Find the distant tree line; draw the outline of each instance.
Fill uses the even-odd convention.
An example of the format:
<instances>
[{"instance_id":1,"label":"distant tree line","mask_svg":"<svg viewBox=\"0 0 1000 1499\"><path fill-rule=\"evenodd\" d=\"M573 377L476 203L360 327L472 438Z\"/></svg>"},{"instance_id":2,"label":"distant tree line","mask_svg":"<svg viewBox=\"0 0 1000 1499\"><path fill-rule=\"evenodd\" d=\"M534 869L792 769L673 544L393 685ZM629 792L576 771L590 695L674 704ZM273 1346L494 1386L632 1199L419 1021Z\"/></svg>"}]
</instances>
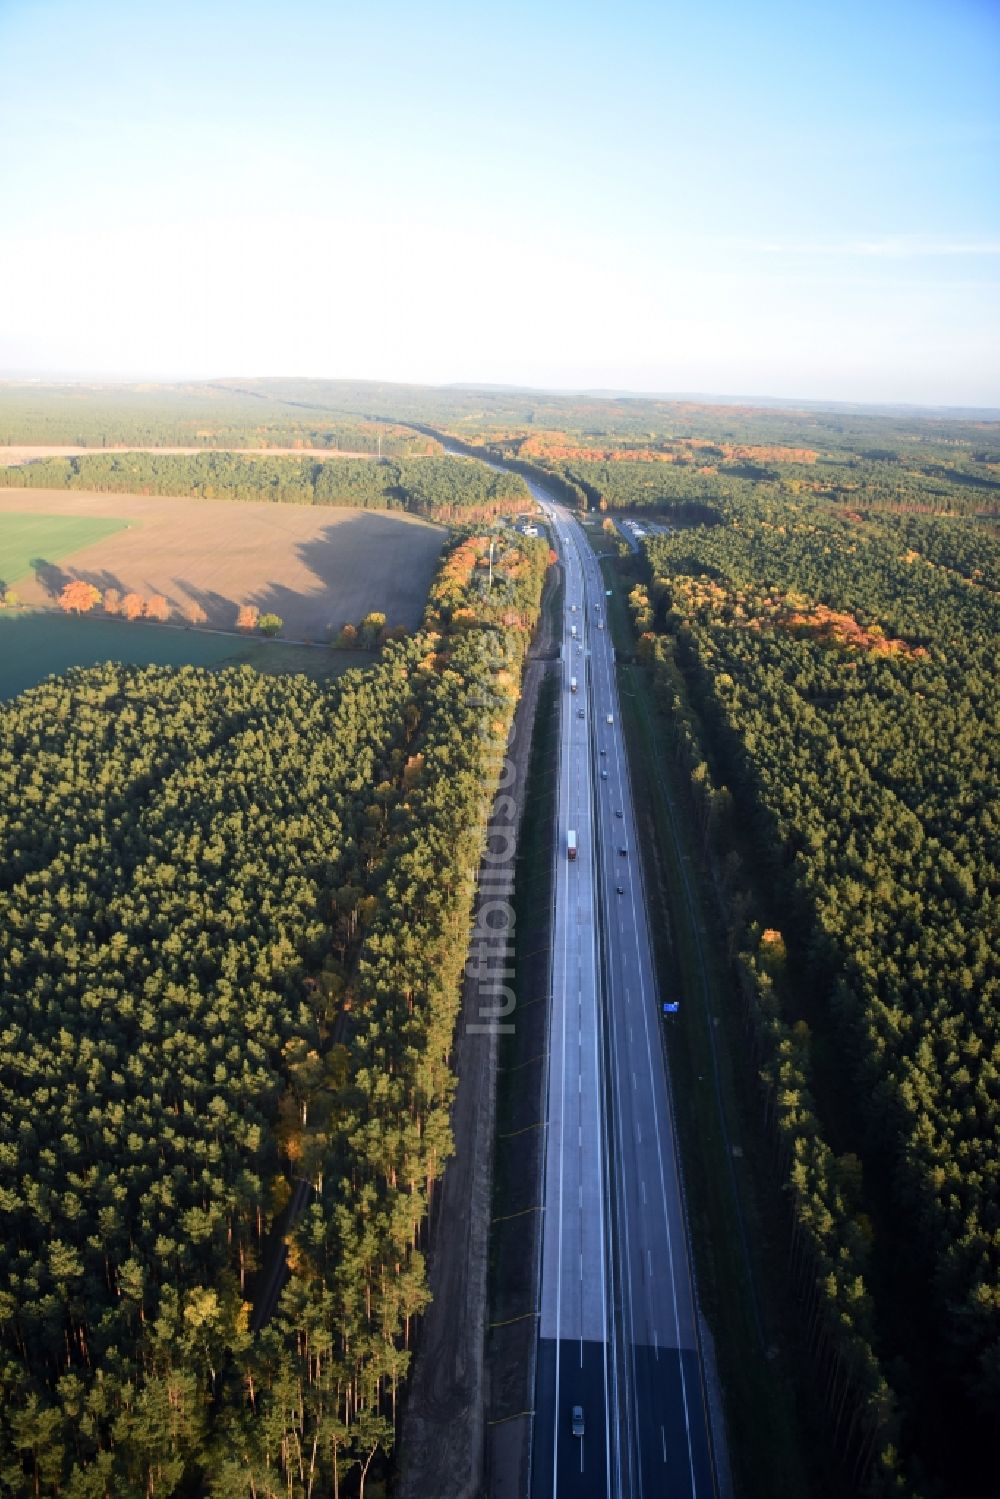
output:
<instances>
[{"instance_id":1,"label":"distant tree line","mask_svg":"<svg viewBox=\"0 0 1000 1499\"><path fill-rule=\"evenodd\" d=\"M855 459L822 460L807 465L790 462L768 468L742 460L725 461L703 452L698 460L688 458L667 462L621 458L614 461L554 460L544 457L511 460L518 468L556 487L568 486L580 508L594 510L664 509L687 524L712 519L721 503L765 504L784 498L813 495L853 511L897 511L901 513L995 517L1000 511L1000 478L986 470L976 474L972 460L953 460L951 467L908 467L896 461Z\"/></svg>"},{"instance_id":2,"label":"distant tree line","mask_svg":"<svg viewBox=\"0 0 1000 1499\"><path fill-rule=\"evenodd\" d=\"M229 449L269 447L303 447L395 457L422 456L438 450L436 443L404 426L275 401L238 389L206 386L89 389L78 387L7 387L0 390L0 445L76 446L94 448L178 446Z\"/></svg>"},{"instance_id":3,"label":"distant tree line","mask_svg":"<svg viewBox=\"0 0 1000 1499\"><path fill-rule=\"evenodd\" d=\"M93 447L170 445L219 448L299 445L403 459L436 451L439 437L477 455L503 459L528 476L546 476L568 502L592 509L711 502L718 496L737 498L739 481L778 495L812 494L849 505L941 514L997 514L1000 509L1000 425L977 416L900 415L641 399L590 398L533 393L412 387L358 382L261 380L150 387L6 387L0 391L0 443L42 443Z\"/></svg>"},{"instance_id":4,"label":"distant tree line","mask_svg":"<svg viewBox=\"0 0 1000 1499\"><path fill-rule=\"evenodd\" d=\"M479 386L436 388L364 382L279 379L240 382L240 392L317 411L370 416L431 427L451 439L512 449L520 436L559 431L587 446L623 439L636 445L686 439L747 446L776 446L852 454L870 452L947 461L965 451L986 462L1000 463L1000 435L995 414L981 411L903 414L789 405L757 406L707 401L563 394L533 390L493 390Z\"/></svg>"},{"instance_id":5,"label":"distant tree line","mask_svg":"<svg viewBox=\"0 0 1000 1499\"><path fill-rule=\"evenodd\" d=\"M408 461L327 460L250 456L232 452L188 456L130 452L96 454L66 459L42 459L23 465L0 469L0 486L188 496L202 498L406 510L435 521L473 523L525 510L531 503L526 487L516 475L498 472L470 459L430 458Z\"/></svg>"}]
</instances>

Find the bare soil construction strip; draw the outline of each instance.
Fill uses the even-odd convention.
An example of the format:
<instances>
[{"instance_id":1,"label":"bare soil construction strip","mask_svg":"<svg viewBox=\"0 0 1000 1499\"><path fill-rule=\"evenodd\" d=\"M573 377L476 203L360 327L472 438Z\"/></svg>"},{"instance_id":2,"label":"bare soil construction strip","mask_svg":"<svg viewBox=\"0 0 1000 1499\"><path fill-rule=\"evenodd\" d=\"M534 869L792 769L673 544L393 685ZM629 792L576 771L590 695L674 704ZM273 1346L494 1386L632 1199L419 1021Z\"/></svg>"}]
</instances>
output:
<instances>
[{"instance_id":1,"label":"bare soil construction strip","mask_svg":"<svg viewBox=\"0 0 1000 1499\"><path fill-rule=\"evenodd\" d=\"M522 1262L514 1278L527 1280L526 1294L516 1298L519 1326L501 1351L490 1347L490 1369L486 1368L488 1286L494 1204L492 1172L496 1118L497 1034L475 1030L483 1002L481 984L473 977L465 982L453 1058L458 1081L452 1120L456 1151L447 1167L432 1214L428 1271L432 1301L424 1317L410 1379L400 1441L398 1499L477 1499L485 1493L515 1492L520 1475L525 1474L529 1420L510 1424L502 1451L497 1452L496 1408L526 1399L534 1347L533 1226L521 1226L514 1239ZM515 774L503 793L516 803L516 834L520 840L536 708L541 685L553 667L546 657L554 654L551 620L546 608L527 662L510 755ZM536 1005L530 1022L523 1013L519 993L513 1018L518 1038L541 1023L541 1037L528 1046L544 1046L544 1006ZM525 1135L528 1182L539 1157L536 1135Z\"/></svg>"},{"instance_id":2,"label":"bare soil construction strip","mask_svg":"<svg viewBox=\"0 0 1000 1499\"><path fill-rule=\"evenodd\" d=\"M399 1499L424 1499L431 1494L457 1499L476 1499L483 1491L486 1403L484 1366L498 1029L480 1026L482 990L477 978L466 978L453 1055L458 1082L452 1120L456 1151L445 1172L433 1215L428 1272L432 1301L424 1318L409 1387L400 1446ZM520 814L540 671L539 664L528 662L510 758L516 772L503 794L516 800Z\"/></svg>"}]
</instances>

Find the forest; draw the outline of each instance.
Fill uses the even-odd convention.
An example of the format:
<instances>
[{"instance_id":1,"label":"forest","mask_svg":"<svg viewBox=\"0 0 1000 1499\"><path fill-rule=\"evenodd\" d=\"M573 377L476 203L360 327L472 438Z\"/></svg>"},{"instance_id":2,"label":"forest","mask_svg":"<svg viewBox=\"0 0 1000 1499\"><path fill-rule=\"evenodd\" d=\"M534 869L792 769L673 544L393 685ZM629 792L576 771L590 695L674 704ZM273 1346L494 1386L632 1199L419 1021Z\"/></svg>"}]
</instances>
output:
<instances>
[{"instance_id":1,"label":"forest","mask_svg":"<svg viewBox=\"0 0 1000 1499\"><path fill-rule=\"evenodd\" d=\"M517 475L493 470L472 459L434 457L406 460L329 459L248 456L235 452L182 455L129 452L92 454L70 458L47 458L0 469L0 487L59 489L138 494L184 495L202 498L339 506L379 510L402 509L436 521L474 524L494 517L519 513L532 505L525 485Z\"/></svg>"},{"instance_id":2,"label":"forest","mask_svg":"<svg viewBox=\"0 0 1000 1499\"><path fill-rule=\"evenodd\" d=\"M447 1150L448 1045L472 847L445 830L472 827L490 783L485 753L503 736L544 568L546 546L509 542L492 597L484 597L483 540L470 533L446 555L420 636L387 645L380 666L327 687L229 674L96 670L36 689L11 705L3 739L8 873L2 889L16 1000L0 1074L13 1131L0 1140L0 1192L18 1227L1 1259L4 1481L41 1493L174 1492L201 1481L212 1495L331 1492L391 1445L395 1398L424 1296L422 1222ZM663 753L684 768L726 919L732 996L788 1212L788 1283L849 1492L928 1498L973 1492L992 1462L988 1423L1000 1397L1000 1271L997 802L1000 429L996 412L881 411L263 379L148 392L0 390L0 433L12 441L198 443L340 445L381 428L383 461L105 454L0 471L0 482L401 508L470 526L526 507L521 477L542 479L579 510L657 513L673 533L648 539L631 563L637 647L663 709ZM261 1334L249 1332L257 1276L299 1178L311 1183L310 1205L291 1236L292 1282ZM456 489L457 459L418 455L440 440L508 467ZM483 690L496 713L482 745L471 706Z\"/></svg>"},{"instance_id":3,"label":"forest","mask_svg":"<svg viewBox=\"0 0 1000 1499\"><path fill-rule=\"evenodd\" d=\"M554 483L562 498L586 508L612 509L711 505L718 499L779 499L808 494L854 510L874 507L915 513L996 514L1000 511L1000 429L996 412L938 411L726 403L689 399L397 385L375 382L274 379L161 386L0 386L0 444L43 443L94 447L175 445L234 449L262 446L325 447L404 460L439 451L442 439ZM307 473L284 480L276 473L261 477L255 496L270 488L306 493L317 481ZM230 480L250 492L254 478L242 473ZM214 482L204 471L194 471L191 485ZM68 483L55 470L54 487Z\"/></svg>"},{"instance_id":4,"label":"forest","mask_svg":"<svg viewBox=\"0 0 1000 1499\"><path fill-rule=\"evenodd\" d=\"M973 463L940 469L935 463L904 465L886 459L818 460L806 466L794 461L762 466L756 461L740 459L695 462L684 460L674 462L619 460L609 462L561 461L555 470L580 487L590 508L599 510L667 508L672 514L696 504L710 509L720 502L792 499L801 495L812 495L846 511L882 510L917 514L1000 515L1000 479L987 473L976 474Z\"/></svg>"},{"instance_id":5,"label":"forest","mask_svg":"<svg viewBox=\"0 0 1000 1499\"><path fill-rule=\"evenodd\" d=\"M423 456L438 451L438 444L409 428L345 413L330 413L307 402L274 402L256 393L214 384L160 385L33 385L0 384L0 445L78 446L96 449L159 446L226 449L299 447L391 457Z\"/></svg>"},{"instance_id":6,"label":"forest","mask_svg":"<svg viewBox=\"0 0 1000 1499\"><path fill-rule=\"evenodd\" d=\"M264 399L304 402L357 416L376 413L389 420L417 425L427 434L463 443L490 456L515 460L551 474L563 474L581 464L656 466L655 475L669 501L673 469L728 482L740 479L825 495L865 494L910 508L996 510L1000 471L1000 428L998 411L924 411L824 406L818 403L739 404L692 399L609 395L557 395L546 391L411 387L342 382L268 380L242 383ZM616 495L608 505L630 503Z\"/></svg>"},{"instance_id":7,"label":"forest","mask_svg":"<svg viewBox=\"0 0 1000 1499\"><path fill-rule=\"evenodd\" d=\"M635 446L613 439L609 445L594 446L594 440L558 432L521 439L488 442L481 450L515 462L522 472L563 481L575 490L584 508L598 510L663 509L685 522L704 519L718 502L754 502L813 496L845 510L879 510L913 514L1000 515L1000 452L978 447L944 453L936 446L901 444L898 450L822 451L773 444L717 442L695 439L661 439L656 447Z\"/></svg>"},{"instance_id":8,"label":"forest","mask_svg":"<svg viewBox=\"0 0 1000 1499\"><path fill-rule=\"evenodd\" d=\"M392 1448L398 1394L408 1366L414 1321L428 1301L422 1250L426 1212L450 1150L451 1049L484 817L498 777L549 557L547 543L462 532L445 553L418 633L387 644L377 665L324 684L239 670L102 667L71 671L23 694L0 712L0 925L5 994L0 1072L0 1193L6 1229L0 1249L0 1485L6 1492L77 1496L300 1496L358 1486ZM257 1332L252 1311L284 1233L292 1273L273 1317ZM292 1228L282 1215L301 1183L309 1200Z\"/></svg>"},{"instance_id":9,"label":"forest","mask_svg":"<svg viewBox=\"0 0 1000 1499\"><path fill-rule=\"evenodd\" d=\"M815 498L758 497L754 505L719 497L717 523L645 540L646 576L631 596L640 645L675 725L669 751L687 765L727 908L738 991L793 1214L793 1277L844 1451L873 1492L934 1492L935 1467L972 1475L987 1459L986 1424L1000 1397L1000 1161L1000 1053L997 933L1000 928L996 791L1000 749L1000 690L996 670L1000 599L1000 540L986 522L873 510L847 514ZM748 923L746 861L766 894Z\"/></svg>"}]
</instances>

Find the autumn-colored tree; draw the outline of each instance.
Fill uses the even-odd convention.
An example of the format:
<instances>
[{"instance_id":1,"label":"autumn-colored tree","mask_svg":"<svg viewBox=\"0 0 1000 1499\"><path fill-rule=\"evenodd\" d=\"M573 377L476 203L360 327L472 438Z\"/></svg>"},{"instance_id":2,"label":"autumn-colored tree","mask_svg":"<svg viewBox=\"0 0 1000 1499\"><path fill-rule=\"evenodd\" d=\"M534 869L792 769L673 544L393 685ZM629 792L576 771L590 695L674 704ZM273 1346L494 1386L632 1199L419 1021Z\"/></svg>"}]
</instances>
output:
<instances>
[{"instance_id":1,"label":"autumn-colored tree","mask_svg":"<svg viewBox=\"0 0 1000 1499\"><path fill-rule=\"evenodd\" d=\"M166 599L161 595L153 595L149 600L146 606L146 618L163 622L169 619L170 609Z\"/></svg>"},{"instance_id":2,"label":"autumn-colored tree","mask_svg":"<svg viewBox=\"0 0 1000 1499\"><path fill-rule=\"evenodd\" d=\"M350 623L345 623L342 627L338 635L337 644L342 648L352 648L357 645L358 635L358 631L356 626Z\"/></svg>"},{"instance_id":3,"label":"autumn-colored tree","mask_svg":"<svg viewBox=\"0 0 1000 1499\"><path fill-rule=\"evenodd\" d=\"M363 644L367 647L372 648L381 642L386 625L386 614L374 611L366 615L361 625L361 636Z\"/></svg>"},{"instance_id":4,"label":"autumn-colored tree","mask_svg":"<svg viewBox=\"0 0 1000 1499\"><path fill-rule=\"evenodd\" d=\"M92 610L101 600L101 592L92 584L79 580L72 580L64 586L59 599L60 608L65 612L83 613Z\"/></svg>"},{"instance_id":5,"label":"autumn-colored tree","mask_svg":"<svg viewBox=\"0 0 1000 1499\"><path fill-rule=\"evenodd\" d=\"M133 621L141 617L145 609L145 600L143 596L134 592L127 593L121 603L121 612L127 620Z\"/></svg>"},{"instance_id":6,"label":"autumn-colored tree","mask_svg":"<svg viewBox=\"0 0 1000 1499\"><path fill-rule=\"evenodd\" d=\"M203 607L196 601L191 601L186 607L184 611L185 617L189 624L196 626L203 625L207 622L207 614Z\"/></svg>"},{"instance_id":7,"label":"autumn-colored tree","mask_svg":"<svg viewBox=\"0 0 1000 1499\"><path fill-rule=\"evenodd\" d=\"M259 610L257 606L250 604L243 604L238 607L236 627L243 630L252 630L257 627L259 616Z\"/></svg>"},{"instance_id":8,"label":"autumn-colored tree","mask_svg":"<svg viewBox=\"0 0 1000 1499\"><path fill-rule=\"evenodd\" d=\"M118 589L112 588L105 592L103 605L105 613L115 616L121 611L122 596Z\"/></svg>"}]
</instances>

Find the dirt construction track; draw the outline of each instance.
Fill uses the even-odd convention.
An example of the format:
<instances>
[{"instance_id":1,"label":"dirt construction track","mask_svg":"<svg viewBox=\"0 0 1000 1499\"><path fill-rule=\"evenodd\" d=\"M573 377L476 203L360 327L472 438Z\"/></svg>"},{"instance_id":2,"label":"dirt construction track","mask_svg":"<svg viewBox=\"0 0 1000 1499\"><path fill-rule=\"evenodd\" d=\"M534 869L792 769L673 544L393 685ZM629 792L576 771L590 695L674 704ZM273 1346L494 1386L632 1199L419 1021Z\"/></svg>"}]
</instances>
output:
<instances>
[{"instance_id":1,"label":"dirt construction track","mask_svg":"<svg viewBox=\"0 0 1000 1499\"><path fill-rule=\"evenodd\" d=\"M38 558L33 573L17 581L16 590L25 605L51 606L69 579L84 579L100 589L163 595L179 620L193 604L204 609L209 627L233 629L240 604L252 604L285 620L285 637L315 641L372 611L384 612L389 626L418 624L445 531L441 528L399 512L371 512L357 509L38 490L10 490L0 493L0 517L6 512L119 517L129 522L128 528L54 563Z\"/></svg>"}]
</instances>

